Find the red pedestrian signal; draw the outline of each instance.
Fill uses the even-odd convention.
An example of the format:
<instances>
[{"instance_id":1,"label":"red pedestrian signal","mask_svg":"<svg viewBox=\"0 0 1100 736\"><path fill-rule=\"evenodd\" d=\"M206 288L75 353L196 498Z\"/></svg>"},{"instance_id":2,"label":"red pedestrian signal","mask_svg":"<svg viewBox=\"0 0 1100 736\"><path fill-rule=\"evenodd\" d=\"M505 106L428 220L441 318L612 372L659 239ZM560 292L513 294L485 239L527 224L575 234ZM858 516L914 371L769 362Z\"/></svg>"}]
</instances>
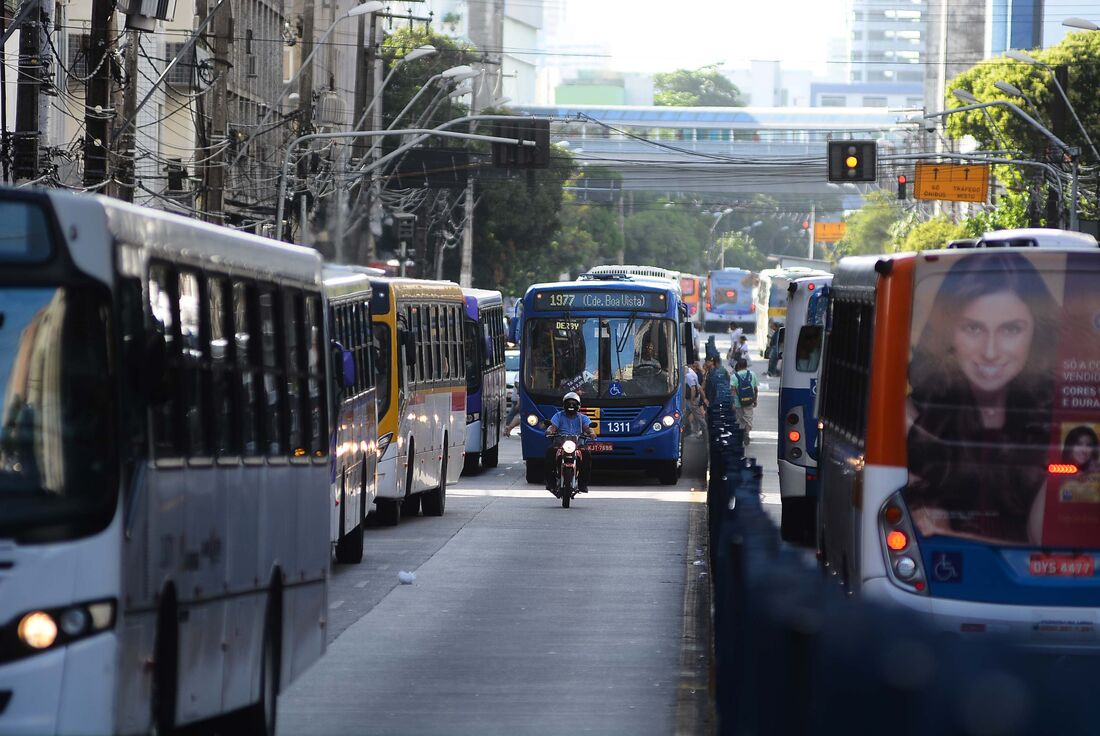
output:
<instances>
[{"instance_id":1,"label":"red pedestrian signal","mask_svg":"<svg viewBox=\"0 0 1100 736\"><path fill-rule=\"evenodd\" d=\"M903 174L897 175L897 198L900 200L907 200L907 177Z\"/></svg>"}]
</instances>

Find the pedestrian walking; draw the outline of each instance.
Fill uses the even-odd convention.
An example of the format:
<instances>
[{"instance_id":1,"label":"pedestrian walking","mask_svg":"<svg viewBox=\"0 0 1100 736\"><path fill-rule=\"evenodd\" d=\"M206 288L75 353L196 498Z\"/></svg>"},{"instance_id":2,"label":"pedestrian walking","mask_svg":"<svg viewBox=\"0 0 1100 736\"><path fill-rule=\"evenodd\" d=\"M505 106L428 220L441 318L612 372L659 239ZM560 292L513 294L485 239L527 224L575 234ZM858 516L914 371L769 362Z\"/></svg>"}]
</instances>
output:
<instances>
[{"instance_id":1,"label":"pedestrian walking","mask_svg":"<svg viewBox=\"0 0 1100 736\"><path fill-rule=\"evenodd\" d=\"M735 393L733 402L736 418L743 432L744 444L749 445L752 427L754 410L758 400L758 380L754 372L750 370L746 361L742 359L736 363L731 387Z\"/></svg>"}]
</instances>

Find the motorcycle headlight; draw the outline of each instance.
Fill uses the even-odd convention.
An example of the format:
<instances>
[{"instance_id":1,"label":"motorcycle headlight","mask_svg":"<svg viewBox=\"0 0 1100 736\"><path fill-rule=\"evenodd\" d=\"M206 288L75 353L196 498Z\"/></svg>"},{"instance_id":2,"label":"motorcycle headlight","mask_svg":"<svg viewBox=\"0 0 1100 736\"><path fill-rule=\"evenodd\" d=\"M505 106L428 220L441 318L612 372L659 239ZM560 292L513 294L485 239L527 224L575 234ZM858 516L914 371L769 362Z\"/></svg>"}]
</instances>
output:
<instances>
[{"instance_id":1,"label":"motorcycle headlight","mask_svg":"<svg viewBox=\"0 0 1100 736\"><path fill-rule=\"evenodd\" d=\"M569 454L573 454L575 452L577 447L575 442L571 440L565 440L562 445L562 449L565 453Z\"/></svg>"}]
</instances>

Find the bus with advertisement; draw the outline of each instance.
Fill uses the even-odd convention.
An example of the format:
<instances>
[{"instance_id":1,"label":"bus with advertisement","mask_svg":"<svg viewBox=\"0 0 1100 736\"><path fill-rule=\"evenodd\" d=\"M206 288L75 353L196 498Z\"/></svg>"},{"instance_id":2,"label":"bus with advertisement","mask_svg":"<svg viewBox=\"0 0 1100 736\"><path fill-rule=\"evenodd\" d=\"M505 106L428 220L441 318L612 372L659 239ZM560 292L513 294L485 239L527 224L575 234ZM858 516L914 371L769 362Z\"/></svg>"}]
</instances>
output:
<instances>
[{"instance_id":1,"label":"bus with advertisement","mask_svg":"<svg viewBox=\"0 0 1100 736\"><path fill-rule=\"evenodd\" d=\"M322 288L322 262L317 252L104 197L55 190L0 189L0 398L0 733L163 733L232 713L241 716L231 730L274 734L277 694L320 657L326 647L327 581L330 558L330 354Z\"/></svg>"},{"instance_id":2,"label":"bus with advertisement","mask_svg":"<svg viewBox=\"0 0 1100 736\"><path fill-rule=\"evenodd\" d=\"M805 267L784 267L786 268L765 269L759 273L753 294L755 327L760 354L763 356L767 347L767 338L769 334L769 322L781 327L785 324L787 305L787 291L791 280L809 276L829 275L827 272Z\"/></svg>"},{"instance_id":3,"label":"bus with advertisement","mask_svg":"<svg viewBox=\"0 0 1100 736\"><path fill-rule=\"evenodd\" d=\"M463 290L465 301L463 328L467 399L464 473L476 472L479 466L488 469L497 467L499 459L499 445L506 416L505 406L506 374L504 304L501 292L467 288Z\"/></svg>"},{"instance_id":4,"label":"bus with advertisement","mask_svg":"<svg viewBox=\"0 0 1100 736\"><path fill-rule=\"evenodd\" d=\"M748 270L733 267L710 271L704 285L705 296L703 301L702 326L705 331L726 331L731 321L745 328L751 328L755 323L754 287L756 282L756 276Z\"/></svg>"},{"instance_id":5,"label":"bus with advertisement","mask_svg":"<svg viewBox=\"0 0 1100 736\"><path fill-rule=\"evenodd\" d=\"M466 307L462 289L455 283L401 278L373 277L371 307L374 346L378 369L378 483L376 503L379 524L389 526L399 525L401 516L444 515L447 485L458 481L463 468L467 414L466 367L463 320Z\"/></svg>"},{"instance_id":6,"label":"bus with advertisement","mask_svg":"<svg viewBox=\"0 0 1100 736\"><path fill-rule=\"evenodd\" d=\"M781 532L783 540L812 546L814 541L818 486L817 459L818 420L816 409L828 298L832 275L796 279L789 284L786 323L786 335L779 393L779 426L777 455L782 507Z\"/></svg>"},{"instance_id":7,"label":"bus with advertisement","mask_svg":"<svg viewBox=\"0 0 1100 736\"><path fill-rule=\"evenodd\" d=\"M819 559L850 591L927 614L936 627L957 636L1009 633L1029 646L1067 652L1100 649L1095 612L1100 603L1100 578L1096 573L1100 542L1100 407L1095 388L1100 377L1100 299L1100 250L1092 246L950 250L843 259L831 287L821 394L821 490L816 534Z\"/></svg>"},{"instance_id":8,"label":"bus with advertisement","mask_svg":"<svg viewBox=\"0 0 1100 736\"><path fill-rule=\"evenodd\" d=\"M547 442L543 425L561 408L563 395L573 390L581 396L582 410L591 417L598 440L588 445L596 469L612 466L646 470L664 484L675 484L680 473L682 452L682 388L685 347L692 344L691 325L683 321L678 284L642 277L610 274L588 276L585 280L532 285L524 295L520 338L521 368L519 387L523 453L529 483L542 483Z\"/></svg>"},{"instance_id":9,"label":"bus with advertisement","mask_svg":"<svg viewBox=\"0 0 1100 736\"><path fill-rule=\"evenodd\" d=\"M682 303L685 305L689 320L701 324L703 316L702 308L705 289L705 278L692 274L681 274L679 279Z\"/></svg>"}]
</instances>

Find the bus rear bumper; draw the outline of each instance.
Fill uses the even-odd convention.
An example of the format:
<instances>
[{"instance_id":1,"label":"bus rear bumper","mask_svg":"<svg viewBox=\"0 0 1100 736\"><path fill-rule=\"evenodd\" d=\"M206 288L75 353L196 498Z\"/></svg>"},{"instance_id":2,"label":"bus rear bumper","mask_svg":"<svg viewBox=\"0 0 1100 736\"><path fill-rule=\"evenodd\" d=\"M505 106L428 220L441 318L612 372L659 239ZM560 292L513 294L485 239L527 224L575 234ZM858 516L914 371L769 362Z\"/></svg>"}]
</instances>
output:
<instances>
[{"instance_id":1,"label":"bus rear bumper","mask_svg":"<svg viewBox=\"0 0 1100 736\"><path fill-rule=\"evenodd\" d=\"M465 452L470 453L479 453L483 451L482 442L482 421L479 419L466 424L465 437Z\"/></svg>"},{"instance_id":2,"label":"bus rear bumper","mask_svg":"<svg viewBox=\"0 0 1100 736\"><path fill-rule=\"evenodd\" d=\"M1083 653L1100 655L1100 611L1094 608L1011 605L956 600L917 595L904 591L885 578L872 578L863 582L863 594L866 599L887 605L898 606L922 615L937 632L961 637L978 638L991 635L1008 637L1018 644L1031 649L1060 653Z\"/></svg>"},{"instance_id":3,"label":"bus rear bumper","mask_svg":"<svg viewBox=\"0 0 1100 736\"><path fill-rule=\"evenodd\" d=\"M10 692L8 703L0 712L0 732L8 736L39 734L106 734L116 732L111 713L114 706L115 660L118 641L113 633L104 633L54 650L0 665L0 693Z\"/></svg>"},{"instance_id":4,"label":"bus rear bumper","mask_svg":"<svg viewBox=\"0 0 1100 736\"><path fill-rule=\"evenodd\" d=\"M783 500L790 498L801 498L807 496L806 468L802 466L793 464L781 458L778 462L778 468L780 483L780 493Z\"/></svg>"}]
</instances>

